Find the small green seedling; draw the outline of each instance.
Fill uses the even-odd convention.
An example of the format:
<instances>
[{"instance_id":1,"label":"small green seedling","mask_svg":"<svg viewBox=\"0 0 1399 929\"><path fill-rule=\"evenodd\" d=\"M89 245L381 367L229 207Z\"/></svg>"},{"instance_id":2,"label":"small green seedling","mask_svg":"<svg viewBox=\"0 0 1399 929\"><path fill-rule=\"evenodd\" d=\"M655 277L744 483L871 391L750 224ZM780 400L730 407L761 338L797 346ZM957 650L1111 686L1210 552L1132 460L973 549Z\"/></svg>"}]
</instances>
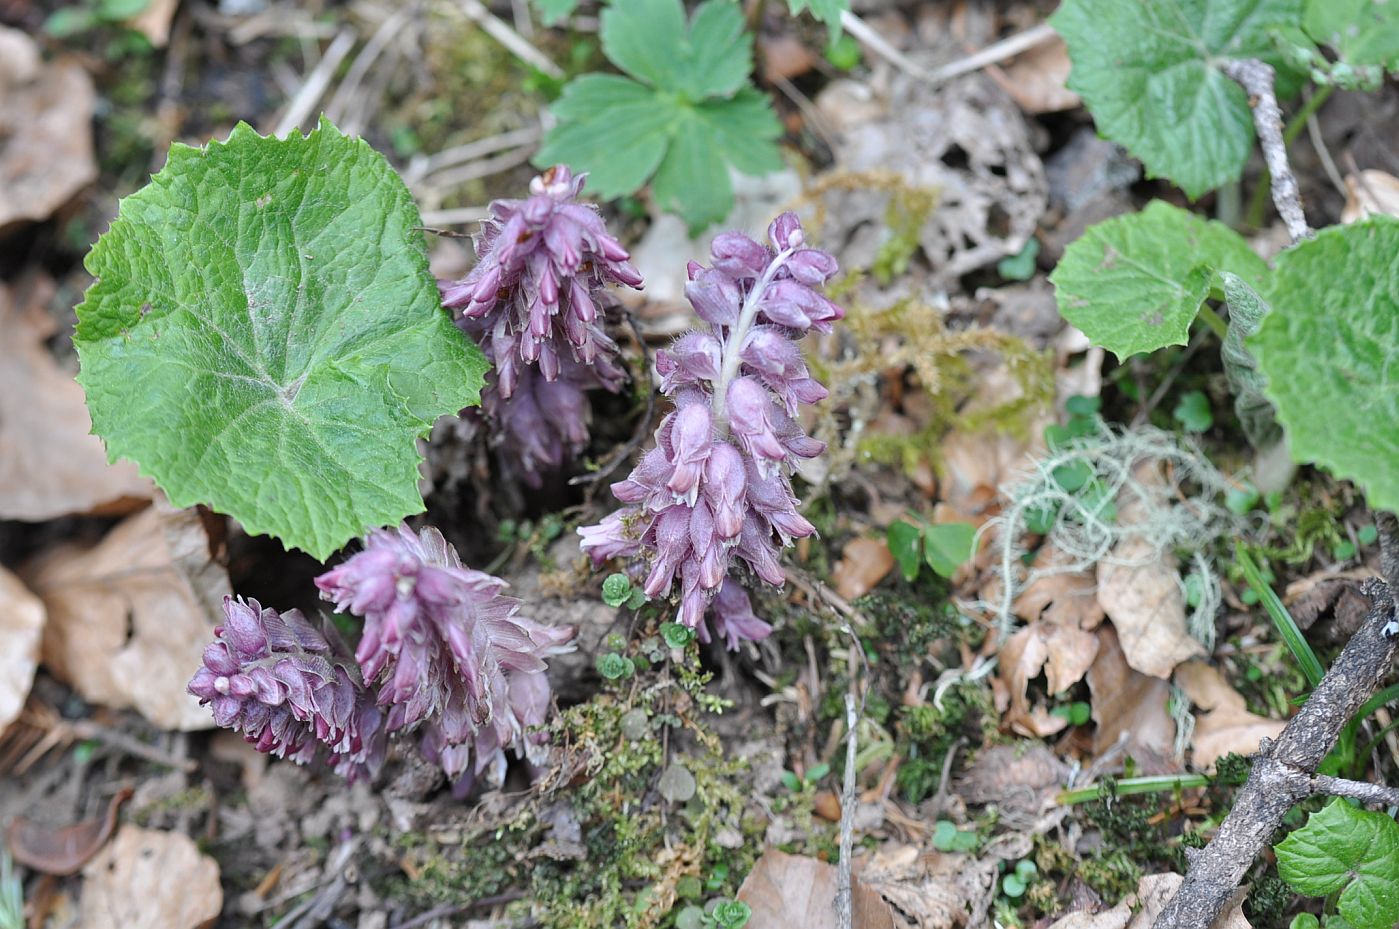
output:
<instances>
[{"instance_id":1,"label":"small green seedling","mask_svg":"<svg viewBox=\"0 0 1399 929\"><path fill-rule=\"evenodd\" d=\"M948 820L940 820L936 823L932 841L935 849L942 852L959 853L972 853L979 847L979 839L975 831L958 829L954 823Z\"/></svg>"},{"instance_id":2,"label":"small green seedling","mask_svg":"<svg viewBox=\"0 0 1399 929\"><path fill-rule=\"evenodd\" d=\"M888 527L886 541L907 582L916 581L923 563L941 577L950 578L960 566L969 560L974 553L976 530L971 524L957 522L933 524L914 516L915 522L896 520Z\"/></svg>"}]
</instances>

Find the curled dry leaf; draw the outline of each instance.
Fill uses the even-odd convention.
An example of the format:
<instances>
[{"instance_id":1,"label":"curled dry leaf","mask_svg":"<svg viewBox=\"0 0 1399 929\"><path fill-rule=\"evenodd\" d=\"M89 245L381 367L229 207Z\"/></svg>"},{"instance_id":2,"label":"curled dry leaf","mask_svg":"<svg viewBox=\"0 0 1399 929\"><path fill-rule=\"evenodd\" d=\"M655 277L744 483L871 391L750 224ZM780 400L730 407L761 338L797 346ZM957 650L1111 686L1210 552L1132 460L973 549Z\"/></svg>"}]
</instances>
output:
<instances>
[{"instance_id":1,"label":"curled dry leaf","mask_svg":"<svg viewBox=\"0 0 1399 929\"><path fill-rule=\"evenodd\" d=\"M218 865L213 859L201 853L193 841L183 834L144 829L129 824L122 826L113 840L83 870L83 883L79 905L77 929L199 929L212 925L222 909L223 896Z\"/></svg>"},{"instance_id":2,"label":"curled dry leaf","mask_svg":"<svg viewBox=\"0 0 1399 929\"><path fill-rule=\"evenodd\" d=\"M221 615L219 605L230 590L226 572L209 558L207 534L196 510L170 511L154 506L121 522L96 546L86 550L68 545L48 553L27 569L27 579L50 611L43 644L43 663L72 686L87 700L119 708L134 707L158 727L192 731L212 727L212 714L184 690Z\"/></svg>"},{"instance_id":3,"label":"curled dry leaf","mask_svg":"<svg viewBox=\"0 0 1399 929\"><path fill-rule=\"evenodd\" d=\"M0 132L0 233L16 222L44 220L97 177L91 129L95 99L93 84L81 66L71 61L42 62L34 43L20 32L0 25Z\"/></svg>"},{"instance_id":4,"label":"curled dry leaf","mask_svg":"<svg viewBox=\"0 0 1399 929\"><path fill-rule=\"evenodd\" d=\"M1097 630L1099 645L1098 655L1087 676L1091 697L1092 718L1096 724L1093 742L1093 753L1097 758L1120 745L1134 759L1145 774L1167 773L1180 769L1174 760L1176 728L1168 709L1170 689L1166 681L1134 670L1128 664L1113 626L1105 625Z\"/></svg>"},{"instance_id":5,"label":"curled dry leaf","mask_svg":"<svg viewBox=\"0 0 1399 929\"><path fill-rule=\"evenodd\" d=\"M1110 557L1098 564L1098 598L1117 631L1128 664L1137 671L1164 679L1183 661L1205 656L1205 648L1188 631L1185 599L1171 555L1166 552L1157 553L1149 540L1129 536L1115 546Z\"/></svg>"},{"instance_id":6,"label":"curled dry leaf","mask_svg":"<svg viewBox=\"0 0 1399 929\"><path fill-rule=\"evenodd\" d=\"M1199 710L1191 740L1194 765L1202 769L1212 766L1218 758L1231 752L1246 756L1257 752L1261 738L1276 738L1285 726L1285 722L1266 718L1249 712L1244 697L1231 687L1217 669L1203 662L1193 661L1181 665L1176 671L1174 680Z\"/></svg>"},{"instance_id":7,"label":"curled dry leaf","mask_svg":"<svg viewBox=\"0 0 1399 929\"><path fill-rule=\"evenodd\" d=\"M759 859L739 890L737 898L748 904L753 912L748 925L765 929L836 929L837 925L834 903L838 871L833 866L810 857L791 855L769 848ZM895 916L888 903L857 876L852 876L852 929L904 929L907 924Z\"/></svg>"},{"instance_id":8,"label":"curled dry leaf","mask_svg":"<svg viewBox=\"0 0 1399 929\"><path fill-rule=\"evenodd\" d=\"M19 715L27 699L37 666L45 617L44 605L19 579L4 568L0 566L0 736Z\"/></svg>"},{"instance_id":9,"label":"curled dry leaf","mask_svg":"<svg viewBox=\"0 0 1399 929\"><path fill-rule=\"evenodd\" d=\"M1041 731L1047 723L1056 732L1068 724L1064 718L1030 712L1026 690L1030 681L1042 671L1046 674L1048 691L1052 695L1062 693L1084 676L1093 664L1099 648L1098 638L1094 633L1071 625L1038 621L1017 631L1001 646L1001 673L1010 693L1012 713L1008 720L1012 728L1025 734L1039 736L1052 733Z\"/></svg>"},{"instance_id":10,"label":"curled dry leaf","mask_svg":"<svg viewBox=\"0 0 1399 929\"><path fill-rule=\"evenodd\" d=\"M91 819L58 828L16 817L7 829L6 842L15 861L42 873L63 876L75 873L101 849L115 829L120 806L131 798L134 791L130 786L121 788L110 800L102 818Z\"/></svg>"},{"instance_id":11,"label":"curled dry leaf","mask_svg":"<svg viewBox=\"0 0 1399 929\"><path fill-rule=\"evenodd\" d=\"M847 600L853 600L867 593L882 581L894 567L895 561L887 545L883 540L868 538L856 538L846 545L839 560L833 569L832 578L839 596Z\"/></svg>"},{"instance_id":12,"label":"curled dry leaf","mask_svg":"<svg viewBox=\"0 0 1399 929\"><path fill-rule=\"evenodd\" d=\"M1347 199L1341 215L1341 222L1347 224L1355 222L1376 214L1399 216L1399 178L1380 170L1368 169L1357 174L1350 174L1345 177Z\"/></svg>"},{"instance_id":13,"label":"curled dry leaf","mask_svg":"<svg viewBox=\"0 0 1399 929\"><path fill-rule=\"evenodd\" d=\"M101 440L90 434L91 425L82 390L71 374L61 368L43 344L52 329L48 317L20 312L15 293L0 285L0 403L0 518L40 521L106 507L107 512L121 512L152 496L152 487L129 462L109 465Z\"/></svg>"}]
</instances>

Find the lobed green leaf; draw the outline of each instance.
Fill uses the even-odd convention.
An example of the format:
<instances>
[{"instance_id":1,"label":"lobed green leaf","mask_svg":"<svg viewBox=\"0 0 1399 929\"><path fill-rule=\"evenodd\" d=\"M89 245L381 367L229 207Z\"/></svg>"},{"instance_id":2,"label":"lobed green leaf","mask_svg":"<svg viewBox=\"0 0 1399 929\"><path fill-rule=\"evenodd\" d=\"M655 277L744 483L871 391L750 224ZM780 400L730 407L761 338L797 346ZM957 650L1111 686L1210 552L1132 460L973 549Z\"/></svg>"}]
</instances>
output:
<instances>
[{"instance_id":1,"label":"lobed green leaf","mask_svg":"<svg viewBox=\"0 0 1399 929\"><path fill-rule=\"evenodd\" d=\"M410 193L382 156L323 121L310 135L265 139L244 123L200 150L177 144L149 185L121 202L118 217L89 253L85 264L96 279L79 308L75 339L94 432L105 440L110 458L131 458L179 507L202 503L239 520L250 533L267 533L322 560L354 536L421 511L416 440L428 433L435 419L477 402L487 362L441 309Z\"/></svg>"},{"instance_id":2,"label":"lobed green leaf","mask_svg":"<svg viewBox=\"0 0 1399 929\"><path fill-rule=\"evenodd\" d=\"M1279 254L1262 295L1272 308L1247 344L1266 380L1265 390L1286 433L1292 455L1300 461L1318 464L1362 486L1372 508L1399 510L1399 261L1399 219L1378 215L1360 223L1327 229Z\"/></svg>"},{"instance_id":3,"label":"lobed green leaf","mask_svg":"<svg viewBox=\"0 0 1399 929\"><path fill-rule=\"evenodd\" d=\"M1338 905L1341 916L1356 929L1390 929L1399 923L1399 824L1385 814L1365 811L1338 797L1310 816L1307 823L1275 847L1279 874L1296 892L1310 896L1326 896L1340 890Z\"/></svg>"}]
</instances>

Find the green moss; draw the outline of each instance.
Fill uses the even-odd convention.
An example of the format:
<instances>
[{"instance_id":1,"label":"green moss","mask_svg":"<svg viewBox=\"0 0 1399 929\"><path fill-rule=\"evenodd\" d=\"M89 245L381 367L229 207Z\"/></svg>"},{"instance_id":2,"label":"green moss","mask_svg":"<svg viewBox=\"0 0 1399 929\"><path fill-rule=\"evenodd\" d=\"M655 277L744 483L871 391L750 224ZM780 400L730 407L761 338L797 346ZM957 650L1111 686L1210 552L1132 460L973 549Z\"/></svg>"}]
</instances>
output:
<instances>
[{"instance_id":1,"label":"green moss","mask_svg":"<svg viewBox=\"0 0 1399 929\"><path fill-rule=\"evenodd\" d=\"M1244 914L1255 929L1280 929L1288 924L1287 914L1297 898L1282 879L1270 867L1268 872L1254 881L1243 905Z\"/></svg>"},{"instance_id":2,"label":"green moss","mask_svg":"<svg viewBox=\"0 0 1399 929\"><path fill-rule=\"evenodd\" d=\"M896 786L908 802L919 803L938 789L947 754L959 738L969 737L975 745L993 737L997 718L993 708L989 689L977 682L961 682L942 694L941 707L933 703L901 708L895 729L896 749L904 759L896 774Z\"/></svg>"},{"instance_id":3,"label":"green moss","mask_svg":"<svg viewBox=\"0 0 1399 929\"><path fill-rule=\"evenodd\" d=\"M1113 901L1121 900L1135 892L1143 872L1127 852L1117 849L1081 861L1078 866L1078 876L1105 900Z\"/></svg>"}]
</instances>

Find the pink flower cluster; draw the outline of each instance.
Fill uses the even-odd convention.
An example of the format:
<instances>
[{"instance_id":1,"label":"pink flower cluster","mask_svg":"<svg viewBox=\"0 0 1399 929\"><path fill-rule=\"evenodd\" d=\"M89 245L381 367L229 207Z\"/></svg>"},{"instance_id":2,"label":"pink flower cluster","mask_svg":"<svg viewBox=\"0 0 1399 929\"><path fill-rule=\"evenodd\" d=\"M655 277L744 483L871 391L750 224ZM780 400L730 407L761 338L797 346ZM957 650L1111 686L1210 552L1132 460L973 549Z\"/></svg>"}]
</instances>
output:
<instances>
[{"instance_id":1,"label":"pink flower cluster","mask_svg":"<svg viewBox=\"0 0 1399 929\"><path fill-rule=\"evenodd\" d=\"M315 580L326 600L364 619L364 630L355 655L367 684L378 684L378 704L384 711L387 731L424 726L424 749L452 777L490 775L497 783L504 773L506 748L538 764L542 759L543 746L529 728L543 724L550 702L545 657L569 650L573 630L542 626L518 615L519 601L503 595L504 581L466 567L436 529L426 527L419 535L402 526L395 531L377 530L367 537L364 550Z\"/></svg>"},{"instance_id":2,"label":"pink flower cluster","mask_svg":"<svg viewBox=\"0 0 1399 929\"><path fill-rule=\"evenodd\" d=\"M684 334L656 357L663 390L676 406L659 424L656 446L644 455L628 479L612 485L613 494L626 505L595 526L579 529L583 547L598 565L613 557L626 559L644 575L644 592L651 598L667 596L678 578L680 590L679 621L709 635L701 620L711 607L717 633L734 649L740 640L765 638L771 628L754 615L746 592L729 575L738 560L761 579L779 587L786 578L779 562L780 550L815 530L798 512L790 478L798 460L822 454L825 445L806 436L796 420L799 405L821 401L828 393L809 373L796 342L809 330L827 331L844 312L819 291L838 268L832 255L806 246L797 216L786 212L769 226L770 248L739 233L720 234L712 243L712 267L690 263L687 297L709 328Z\"/></svg>"},{"instance_id":3,"label":"pink flower cluster","mask_svg":"<svg viewBox=\"0 0 1399 929\"><path fill-rule=\"evenodd\" d=\"M482 394L482 411L506 460L519 465L524 479L538 486L540 472L554 470L583 450L588 441L589 407L584 393L595 388L617 393L627 378L616 344L602 328L604 310L614 301L605 287L614 283L638 289L642 282L625 249L607 231L595 206L576 202L585 179L558 165L532 180L528 199L494 201L475 241L478 263L462 281L439 282L444 306L456 312L459 326L479 345L494 367Z\"/></svg>"},{"instance_id":4,"label":"pink flower cluster","mask_svg":"<svg viewBox=\"0 0 1399 929\"><path fill-rule=\"evenodd\" d=\"M379 714L362 683L359 670L333 628L318 630L297 609L282 613L261 607L257 600L224 598L225 623L215 628L215 641L205 649L202 666L188 685L189 692L212 707L216 724L241 732L258 750L306 764L320 755L350 780L373 774L383 760L384 747Z\"/></svg>"},{"instance_id":5,"label":"pink flower cluster","mask_svg":"<svg viewBox=\"0 0 1399 929\"><path fill-rule=\"evenodd\" d=\"M536 765L543 764L548 749L540 732L551 704L546 658L570 650L573 629L546 627L518 615L519 602L503 595L504 581L466 567L435 528L416 533L402 527L370 533L363 550L315 580L325 598L364 619L364 631L353 657L331 628L321 633L296 610L279 614L252 601L226 599L225 618L188 689L213 709L217 724L240 731L259 749L303 764L323 755L347 777L372 775L382 762L388 733L416 728L421 734L421 751L461 787L484 777L497 785L505 774L508 750Z\"/></svg>"}]
</instances>

